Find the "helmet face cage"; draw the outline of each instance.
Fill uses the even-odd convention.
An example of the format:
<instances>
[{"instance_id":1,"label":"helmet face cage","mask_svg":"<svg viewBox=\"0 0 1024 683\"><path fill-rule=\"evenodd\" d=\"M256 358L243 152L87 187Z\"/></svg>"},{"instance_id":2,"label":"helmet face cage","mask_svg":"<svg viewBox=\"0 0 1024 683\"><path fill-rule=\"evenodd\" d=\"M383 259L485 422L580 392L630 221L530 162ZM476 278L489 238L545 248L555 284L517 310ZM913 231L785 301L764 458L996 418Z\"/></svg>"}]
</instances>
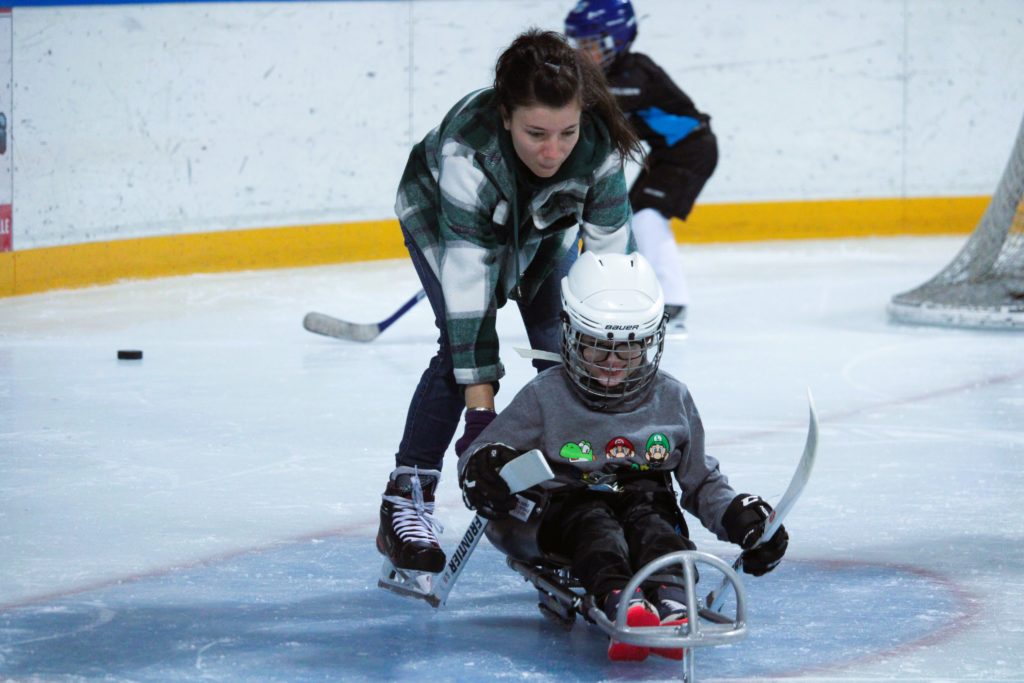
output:
<instances>
[{"instance_id":1,"label":"helmet face cage","mask_svg":"<svg viewBox=\"0 0 1024 683\"><path fill-rule=\"evenodd\" d=\"M581 0L567 16L565 22L565 34L571 46L593 55L598 55L601 67L607 69L617 56L627 51L637 35L636 18L630 0Z\"/></svg>"},{"instance_id":2,"label":"helmet face cage","mask_svg":"<svg viewBox=\"0 0 1024 683\"><path fill-rule=\"evenodd\" d=\"M663 314L660 323L650 336L623 340L610 337L602 339L575 328L567 315L563 321L562 348L563 361L574 386L587 398L606 401L610 399L623 399L643 391L653 380L657 372L664 345L666 318Z\"/></svg>"}]
</instances>

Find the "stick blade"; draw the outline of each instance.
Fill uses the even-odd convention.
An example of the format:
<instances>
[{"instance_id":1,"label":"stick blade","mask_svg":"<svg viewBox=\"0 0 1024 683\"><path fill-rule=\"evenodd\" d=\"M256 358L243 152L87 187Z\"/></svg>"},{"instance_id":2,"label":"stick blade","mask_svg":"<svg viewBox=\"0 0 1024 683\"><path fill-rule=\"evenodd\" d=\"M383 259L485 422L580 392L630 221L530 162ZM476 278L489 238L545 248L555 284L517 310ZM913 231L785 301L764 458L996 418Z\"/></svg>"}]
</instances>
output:
<instances>
[{"instance_id":1,"label":"stick blade","mask_svg":"<svg viewBox=\"0 0 1024 683\"><path fill-rule=\"evenodd\" d=\"M782 497L775 506L767 524L764 533L758 542L759 544L770 539L781 525L782 521L799 497L807 483L814 465L817 450L819 426L813 397L808 387L809 419L805 444L803 452L795 473Z\"/></svg>"},{"instance_id":2,"label":"stick blade","mask_svg":"<svg viewBox=\"0 0 1024 683\"><path fill-rule=\"evenodd\" d=\"M775 534L785 518L800 496L810 477L815 461L818 444L819 425L813 397L808 387L809 420L803 453L789 484L781 499L777 502L765 526L763 533L753 547L765 542ZM725 605L725 589L729 582L725 579L705 597L705 603L711 611L721 613ZM732 566L738 572L742 566L745 551L735 558Z\"/></svg>"},{"instance_id":3,"label":"stick blade","mask_svg":"<svg viewBox=\"0 0 1024 683\"><path fill-rule=\"evenodd\" d=\"M317 312L308 312L303 320L303 327L310 332L338 339L362 342L368 342L377 338L381 332L380 324L374 323L361 324L342 320Z\"/></svg>"},{"instance_id":4,"label":"stick blade","mask_svg":"<svg viewBox=\"0 0 1024 683\"><path fill-rule=\"evenodd\" d=\"M514 494L555 477L543 453L538 449L533 449L519 456L501 468L500 474Z\"/></svg>"},{"instance_id":5,"label":"stick blade","mask_svg":"<svg viewBox=\"0 0 1024 683\"><path fill-rule=\"evenodd\" d=\"M534 349L529 349L518 347L514 349L520 357L531 360L534 359L558 362L562 362L562 356L558 353Z\"/></svg>"}]
</instances>

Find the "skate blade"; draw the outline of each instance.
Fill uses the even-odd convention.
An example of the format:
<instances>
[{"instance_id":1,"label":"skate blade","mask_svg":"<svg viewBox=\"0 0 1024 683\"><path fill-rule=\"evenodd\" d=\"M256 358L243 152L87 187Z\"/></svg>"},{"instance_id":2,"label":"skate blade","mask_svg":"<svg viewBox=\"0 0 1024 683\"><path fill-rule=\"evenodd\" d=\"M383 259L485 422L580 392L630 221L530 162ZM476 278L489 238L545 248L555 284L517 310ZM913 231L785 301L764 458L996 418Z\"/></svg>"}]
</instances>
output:
<instances>
[{"instance_id":1,"label":"skate blade","mask_svg":"<svg viewBox=\"0 0 1024 683\"><path fill-rule=\"evenodd\" d=\"M382 566L381 575L378 581L378 587L400 595L424 600L435 607L440 607L440 601L433 593L433 574L411 570L405 570L394 567L390 561L385 559Z\"/></svg>"}]
</instances>

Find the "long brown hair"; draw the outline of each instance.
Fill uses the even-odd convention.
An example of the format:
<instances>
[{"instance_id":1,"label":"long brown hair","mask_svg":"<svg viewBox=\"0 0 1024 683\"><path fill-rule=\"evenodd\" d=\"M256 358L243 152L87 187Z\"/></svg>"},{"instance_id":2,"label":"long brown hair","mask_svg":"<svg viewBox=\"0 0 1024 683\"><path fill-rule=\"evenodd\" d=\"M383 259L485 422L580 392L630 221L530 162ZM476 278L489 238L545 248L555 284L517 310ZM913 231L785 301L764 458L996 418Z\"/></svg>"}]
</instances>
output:
<instances>
[{"instance_id":1,"label":"long brown hair","mask_svg":"<svg viewBox=\"0 0 1024 683\"><path fill-rule=\"evenodd\" d=\"M503 116L508 117L518 107L541 105L554 108L564 107L575 100L582 109L596 113L608 129L612 143L622 158L643 161L643 149L635 132L622 113L614 97L609 90L602 69L585 54L571 47L560 33L532 28L519 35L500 56L496 64L494 87L496 99Z\"/></svg>"}]
</instances>

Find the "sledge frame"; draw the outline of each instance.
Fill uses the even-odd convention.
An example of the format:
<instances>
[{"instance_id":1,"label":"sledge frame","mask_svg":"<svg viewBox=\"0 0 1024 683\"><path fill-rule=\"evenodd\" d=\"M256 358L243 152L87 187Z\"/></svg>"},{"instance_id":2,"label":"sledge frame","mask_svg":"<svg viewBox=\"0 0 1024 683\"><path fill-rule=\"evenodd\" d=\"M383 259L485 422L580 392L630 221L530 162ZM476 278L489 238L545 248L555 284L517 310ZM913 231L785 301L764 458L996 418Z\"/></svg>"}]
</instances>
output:
<instances>
[{"instance_id":1,"label":"sledge frame","mask_svg":"<svg viewBox=\"0 0 1024 683\"><path fill-rule=\"evenodd\" d=\"M532 564L506 556L506 564L538 589L540 612L571 631L577 614L594 624L613 640L644 647L683 650L684 682L696 682L695 661L697 648L729 644L743 639L748 633L746 592L738 573L723 560L713 555L698 551L679 551L657 558L640 569L631 579L623 590L629 596L666 567L682 566L687 600L687 613L698 617L678 626L629 627L626 623L628 601L621 601L613 622L597 605L594 597L584 592L565 568ZM706 608L696 595L697 564L709 566L723 575L735 593L735 609L730 616Z\"/></svg>"}]
</instances>

